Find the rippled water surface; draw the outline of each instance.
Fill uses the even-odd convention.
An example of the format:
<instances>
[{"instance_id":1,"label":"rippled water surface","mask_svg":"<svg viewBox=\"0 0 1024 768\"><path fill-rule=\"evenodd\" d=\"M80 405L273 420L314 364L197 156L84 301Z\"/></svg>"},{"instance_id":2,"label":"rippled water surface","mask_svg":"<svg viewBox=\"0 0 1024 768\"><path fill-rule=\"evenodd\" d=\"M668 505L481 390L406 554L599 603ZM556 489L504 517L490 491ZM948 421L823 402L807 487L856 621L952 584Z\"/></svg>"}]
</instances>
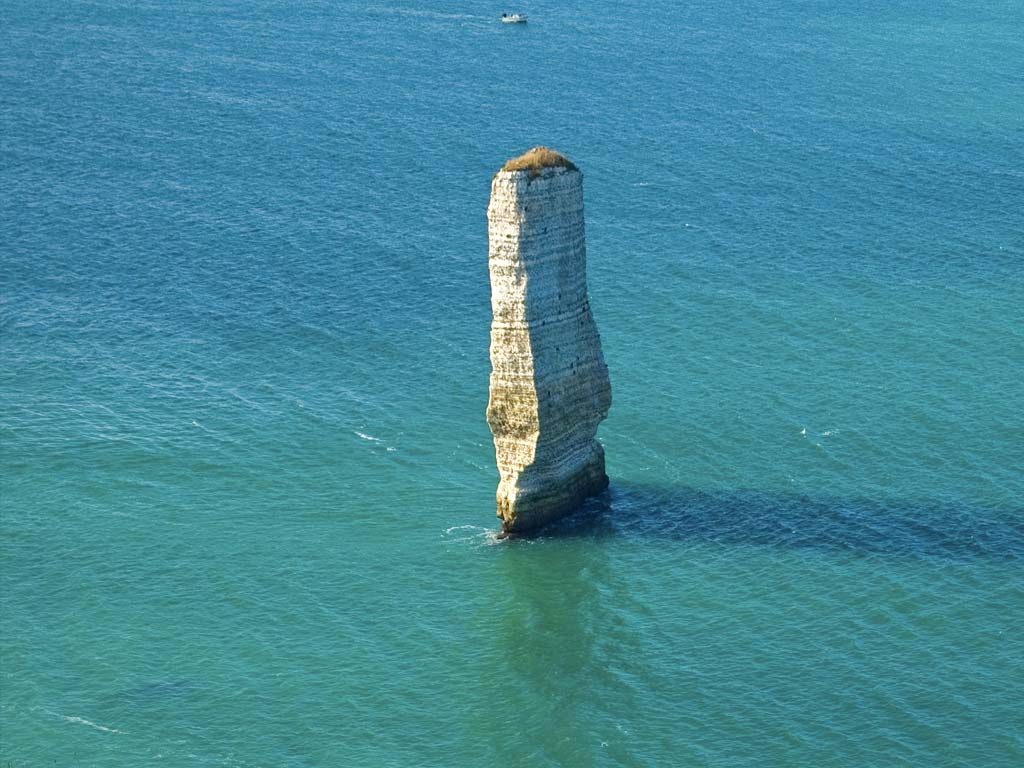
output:
<instances>
[{"instance_id":1,"label":"rippled water surface","mask_svg":"<svg viewBox=\"0 0 1024 768\"><path fill-rule=\"evenodd\" d=\"M1016 1L677 3L366 4L362 2L3 0L0 4L0 513L0 759L5 765L396 766L1019 766L1024 764L1024 123L1024 7ZM592 302L612 376L615 404L601 431L613 485L578 516L535 540L495 542L493 449L484 419L489 317L485 212L490 176L506 157L542 142L564 150L585 172ZM505 10L527 11L529 25L499 25Z\"/></svg>"}]
</instances>

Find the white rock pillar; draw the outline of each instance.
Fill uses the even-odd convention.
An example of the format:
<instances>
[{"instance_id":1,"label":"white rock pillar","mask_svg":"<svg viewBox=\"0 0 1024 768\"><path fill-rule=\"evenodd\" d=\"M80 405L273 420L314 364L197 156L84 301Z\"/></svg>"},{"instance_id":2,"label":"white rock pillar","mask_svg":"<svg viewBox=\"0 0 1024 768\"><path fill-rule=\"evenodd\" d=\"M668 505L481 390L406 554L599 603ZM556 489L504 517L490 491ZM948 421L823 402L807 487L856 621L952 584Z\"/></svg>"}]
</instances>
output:
<instances>
[{"instance_id":1,"label":"white rock pillar","mask_svg":"<svg viewBox=\"0 0 1024 768\"><path fill-rule=\"evenodd\" d=\"M597 427L606 416L611 403L610 383L587 293L582 175L565 157L544 148L536 148L509 162L493 177L488 214L492 318L490 352L492 365L487 420L493 434L500 480L497 491L497 513L507 534L533 530L575 510L583 499L601 492L607 485L603 448L595 438Z\"/></svg>"}]
</instances>

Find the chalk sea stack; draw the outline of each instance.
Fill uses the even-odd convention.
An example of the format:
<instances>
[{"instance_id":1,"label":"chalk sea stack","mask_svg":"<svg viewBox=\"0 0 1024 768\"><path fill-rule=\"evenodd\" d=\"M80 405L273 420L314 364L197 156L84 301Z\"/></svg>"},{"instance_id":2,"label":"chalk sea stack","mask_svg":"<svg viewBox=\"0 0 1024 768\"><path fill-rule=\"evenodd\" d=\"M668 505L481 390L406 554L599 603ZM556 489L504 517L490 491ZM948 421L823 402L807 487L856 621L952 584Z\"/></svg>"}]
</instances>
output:
<instances>
[{"instance_id":1,"label":"chalk sea stack","mask_svg":"<svg viewBox=\"0 0 1024 768\"><path fill-rule=\"evenodd\" d=\"M603 448L594 435L611 406L611 387L598 332L590 309L587 289L582 174L566 157L549 149L539 146L510 161L493 177L488 214L492 317L490 351L492 367L487 419L494 438L500 480L497 491L497 513L507 534L532 531L575 510L585 498L599 493L608 485Z\"/></svg>"}]
</instances>

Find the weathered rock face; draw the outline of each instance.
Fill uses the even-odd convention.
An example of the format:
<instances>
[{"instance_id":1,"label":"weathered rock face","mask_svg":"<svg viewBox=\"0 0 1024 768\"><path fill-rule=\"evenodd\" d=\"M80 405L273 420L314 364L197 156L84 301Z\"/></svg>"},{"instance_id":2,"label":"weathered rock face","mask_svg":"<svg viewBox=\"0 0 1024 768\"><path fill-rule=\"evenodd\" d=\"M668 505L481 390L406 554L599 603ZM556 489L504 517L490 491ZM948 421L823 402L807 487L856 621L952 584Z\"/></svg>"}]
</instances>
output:
<instances>
[{"instance_id":1,"label":"weathered rock face","mask_svg":"<svg viewBox=\"0 0 1024 768\"><path fill-rule=\"evenodd\" d=\"M492 368L487 420L494 437L500 481L497 491L497 512L507 533L533 530L574 510L583 499L607 487L603 448L595 438L598 425L606 416L611 403L610 383L587 293L582 175L565 160L565 164L499 172L493 179L489 209L489 265L493 316L490 349Z\"/></svg>"}]
</instances>

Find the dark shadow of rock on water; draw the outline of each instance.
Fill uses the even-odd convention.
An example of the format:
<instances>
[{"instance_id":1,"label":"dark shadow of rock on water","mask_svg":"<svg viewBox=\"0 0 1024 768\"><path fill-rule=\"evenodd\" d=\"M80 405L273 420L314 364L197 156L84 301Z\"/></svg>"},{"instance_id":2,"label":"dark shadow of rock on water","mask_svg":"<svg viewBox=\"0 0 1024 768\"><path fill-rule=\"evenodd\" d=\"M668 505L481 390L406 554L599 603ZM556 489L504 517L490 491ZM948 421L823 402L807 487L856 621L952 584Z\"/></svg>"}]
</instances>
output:
<instances>
[{"instance_id":1,"label":"dark shadow of rock on water","mask_svg":"<svg viewBox=\"0 0 1024 768\"><path fill-rule=\"evenodd\" d=\"M829 550L959 560L976 558L1024 560L1024 509L961 506L821 496L813 497L750 490L708 491L613 481L607 492L587 502L577 514L544 528L539 537L602 537L651 538L710 543Z\"/></svg>"}]
</instances>

